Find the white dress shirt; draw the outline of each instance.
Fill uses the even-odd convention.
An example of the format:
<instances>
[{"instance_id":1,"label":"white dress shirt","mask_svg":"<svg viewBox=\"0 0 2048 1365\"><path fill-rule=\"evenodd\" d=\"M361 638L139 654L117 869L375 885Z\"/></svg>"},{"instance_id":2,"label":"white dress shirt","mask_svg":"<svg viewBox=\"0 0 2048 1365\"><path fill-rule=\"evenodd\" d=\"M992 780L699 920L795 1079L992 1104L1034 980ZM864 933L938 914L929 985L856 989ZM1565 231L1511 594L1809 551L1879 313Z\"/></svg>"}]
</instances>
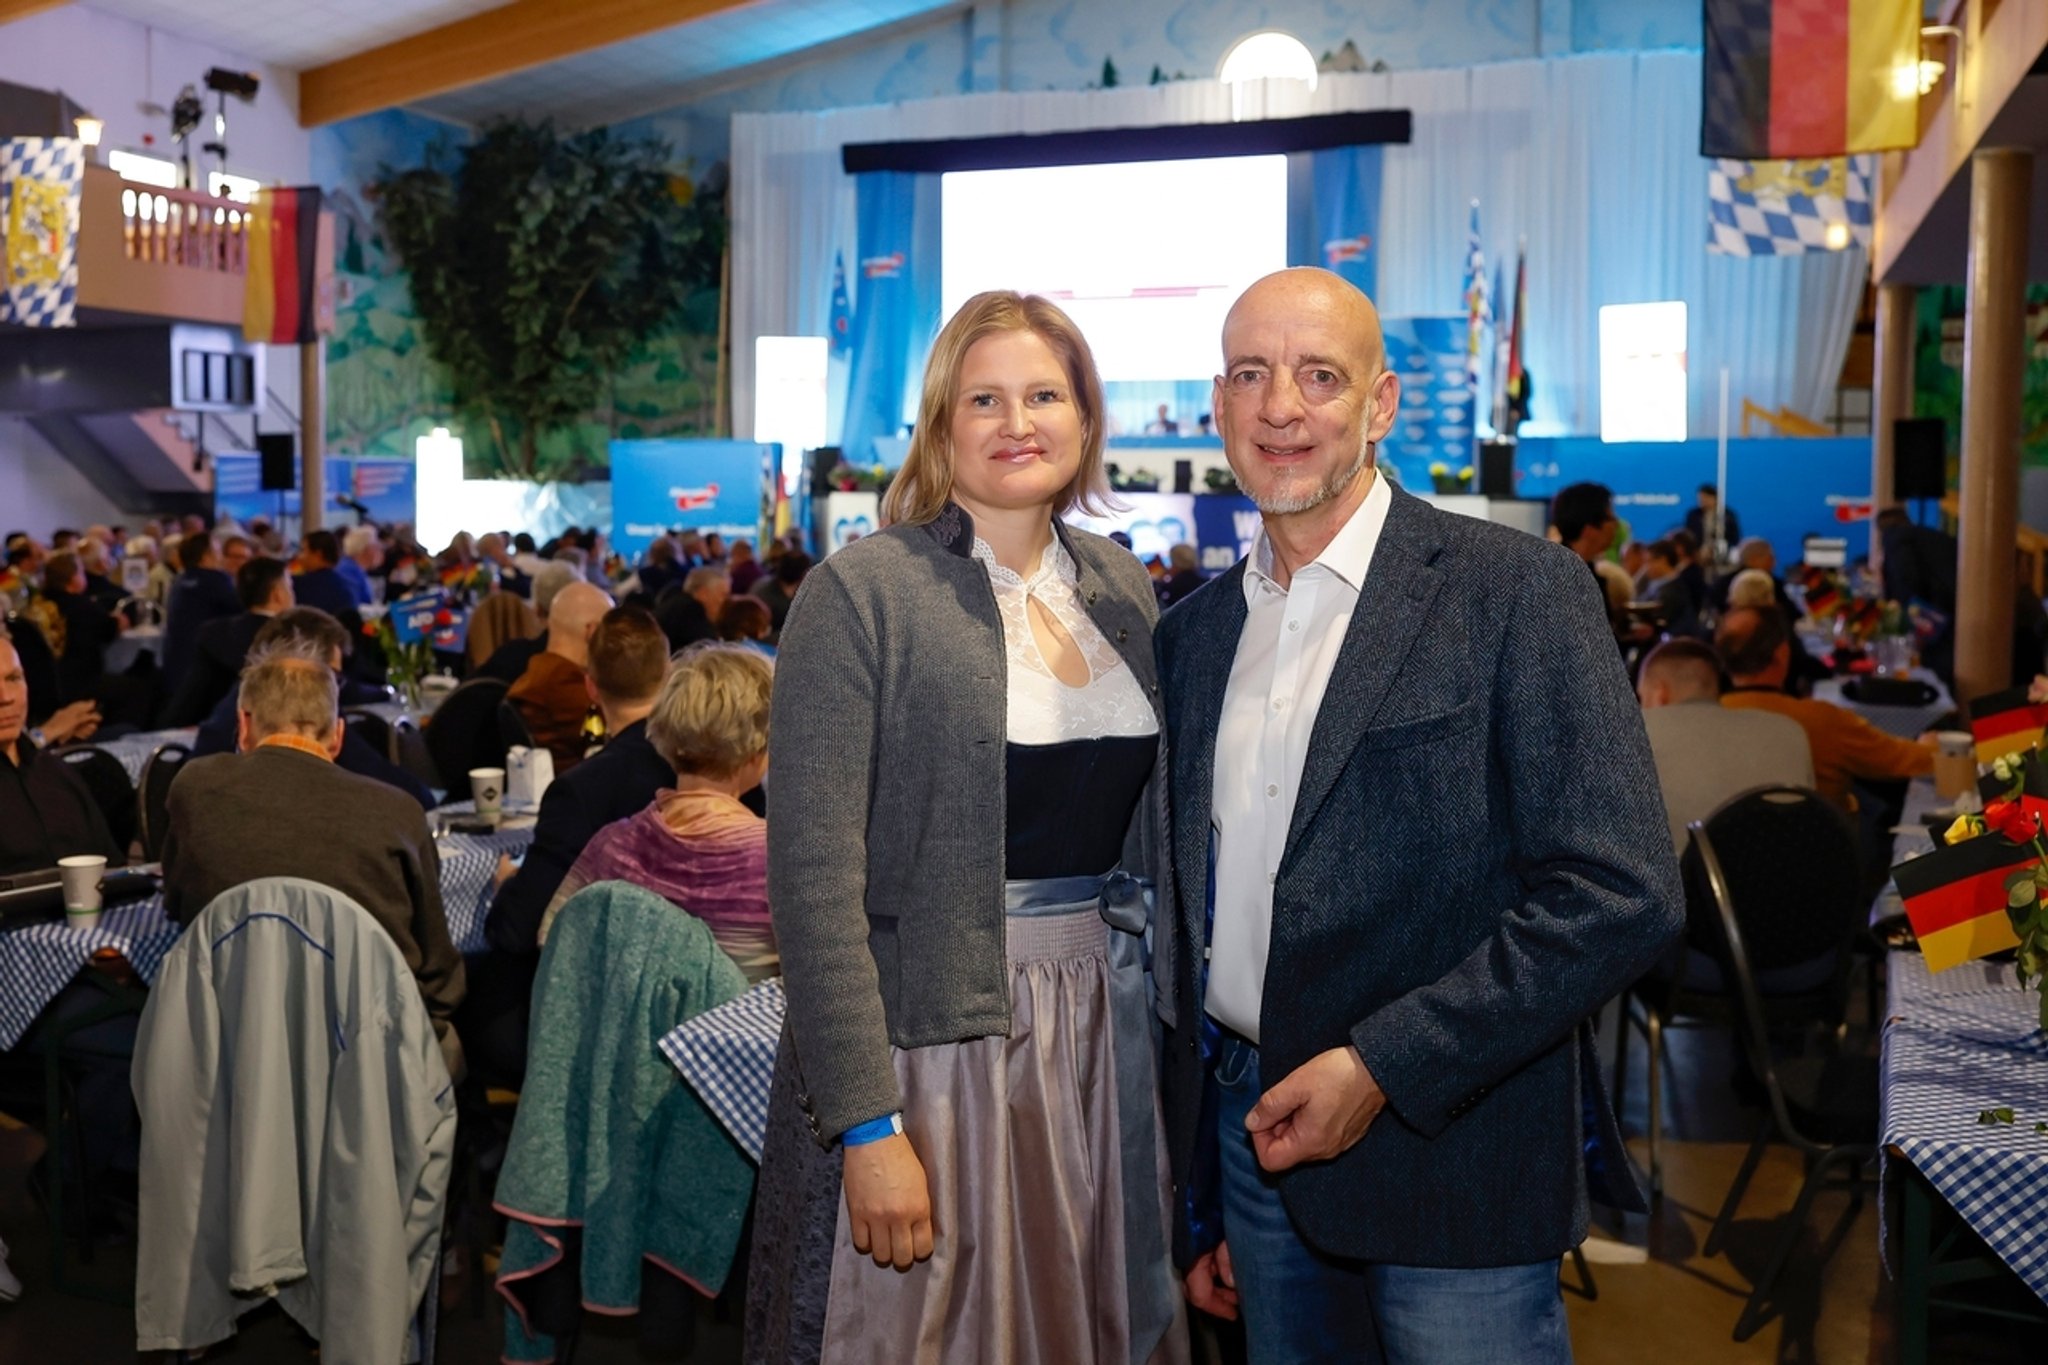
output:
<instances>
[{"instance_id":1,"label":"white dress shirt","mask_svg":"<svg viewBox=\"0 0 2048 1365\"><path fill-rule=\"evenodd\" d=\"M1216 1021L1257 1043L1269 950L1274 883L1284 849L1315 721L1392 502L1385 478L1376 472L1365 500L1316 559L1296 572L1286 589L1272 578L1273 552L1263 528L1253 546L1242 582L1248 609L1225 693L1216 740L1211 827L1215 836L1214 903L1206 1010Z\"/></svg>"}]
</instances>

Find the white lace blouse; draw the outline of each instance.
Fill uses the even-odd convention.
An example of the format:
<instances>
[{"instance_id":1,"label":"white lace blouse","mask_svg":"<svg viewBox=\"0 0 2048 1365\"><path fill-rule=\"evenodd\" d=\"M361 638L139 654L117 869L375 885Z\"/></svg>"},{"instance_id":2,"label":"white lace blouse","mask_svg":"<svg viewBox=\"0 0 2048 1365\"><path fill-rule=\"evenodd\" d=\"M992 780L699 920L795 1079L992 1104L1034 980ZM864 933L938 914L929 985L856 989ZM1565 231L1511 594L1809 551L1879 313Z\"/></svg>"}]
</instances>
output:
<instances>
[{"instance_id":1,"label":"white lace blouse","mask_svg":"<svg viewBox=\"0 0 2048 1365\"><path fill-rule=\"evenodd\" d=\"M971 553L987 570L1002 619L1008 663L1007 740L1016 744L1047 745L1082 739L1156 734L1157 720L1143 688L1082 606L1077 589L1078 571L1072 558L1057 535L1044 553L1038 569L1026 579L998 563L991 547L977 535ZM1091 679L1081 687L1071 687L1055 677L1040 650L1029 620L1027 602L1035 596L1067 632L1087 662Z\"/></svg>"}]
</instances>

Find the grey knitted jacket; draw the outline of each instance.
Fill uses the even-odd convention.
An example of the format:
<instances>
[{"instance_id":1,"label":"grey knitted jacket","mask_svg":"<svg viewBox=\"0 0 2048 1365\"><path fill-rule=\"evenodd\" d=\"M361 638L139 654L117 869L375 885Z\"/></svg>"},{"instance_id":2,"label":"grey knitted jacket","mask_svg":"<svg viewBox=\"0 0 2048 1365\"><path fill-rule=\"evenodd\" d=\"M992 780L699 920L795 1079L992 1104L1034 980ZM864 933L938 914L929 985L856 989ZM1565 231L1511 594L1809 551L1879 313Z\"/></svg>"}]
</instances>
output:
<instances>
[{"instance_id":1,"label":"grey knitted jacket","mask_svg":"<svg viewBox=\"0 0 2048 1365\"><path fill-rule=\"evenodd\" d=\"M768 783L769 900L785 975L789 1022L813 1130L822 1140L902 1106L888 1050L1006 1034L1011 1020L1005 960L1005 768L1007 665L1000 615L985 568L971 556L973 526L965 511L951 505L930 525L891 528L837 552L808 575L792 607L778 650ZM1159 707L1151 639L1157 608L1149 577L1131 553L1105 538L1062 525L1058 531L1077 565L1079 595L1088 613ZM1155 874L1160 808L1156 775L1126 841L1126 869ZM1154 944L1155 961L1170 957L1170 945Z\"/></svg>"}]
</instances>

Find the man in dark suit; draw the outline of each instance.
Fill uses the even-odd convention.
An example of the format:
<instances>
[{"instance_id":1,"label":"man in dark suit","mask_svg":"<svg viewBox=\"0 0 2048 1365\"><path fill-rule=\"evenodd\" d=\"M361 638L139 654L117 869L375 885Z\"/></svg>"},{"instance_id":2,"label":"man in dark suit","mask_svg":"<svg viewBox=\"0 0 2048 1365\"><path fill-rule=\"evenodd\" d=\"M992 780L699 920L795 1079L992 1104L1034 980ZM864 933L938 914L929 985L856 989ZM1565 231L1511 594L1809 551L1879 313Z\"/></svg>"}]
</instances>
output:
<instances>
[{"instance_id":1,"label":"man in dark suit","mask_svg":"<svg viewBox=\"0 0 2048 1365\"><path fill-rule=\"evenodd\" d=\"M592 835L603 826L639 812L676 779L674 771L646 739L646 723L669 669L668 641L646 609L626 605L605 613L591 634L586 675L589 692L601 710L609 738L600 751L549 785L540 805L534 840L521 866L501 862L500 883L485 923L491 954L473 963L471 997L460 1026L479 1068L491 1082L517 1086L525 1061L527 1006L539 957L539 928L547 906Z\"/></svg>"},{"instance_id":2,"label":"man in dark suit","mask_svg":"<svg viewBox=\"0 0 2048 1365\"><path fill-rule=\"evenodd\" d=\"M199 631L211 621L235 615L241 608L232 578L221 569L219 557L210 536L202 531L179 540L174 553L180 572L169 592L163 638L162 670L164 687L172 694L182 685L195 653Z\"/></svg>"},{"instance_id":3,"label":"man in dark suit","mask_svg":"<svg viewBox=\"0 0 2048 1365\"><path fill-rule=\"evenodd\" d=\"M190 668L166 709L163 723L168 727L195 725L202 721L234 685L241 672L257 634L270 619L295 604L291 579L283 561L257 556L246 561L236 573L235 588L242 610L234 616L209 622L199 632Z\"/></svg>"},{"instance_id":4,"label":"man in dark suit","mask_svg":"<svg viewBox=\"0 0 2048 1365\"><path fill-rule=\"evenodd\" d=\"M1587 1017L1659 958L1680 927L1681 891L1641 719L1579 558L1518 531L1437 511L1378 477L1373 457L1400 404L1373 307L1361 292L1324 270L1289 270L1255 283L1230 312L1214 403L1231 468L1264 517L1252 554L1167 615L1158 634L1170 732L1175 902L1173 1017L1164 1075L1176 1187L1185 1194L1174 1242L1195 1307L1245 1317L1252 1361L1570 1360L1556 1262L1585 1235L1589 1191L1641 1208L1593 1064ZM1603 1167L1582 1149L1586 1119L1597 1118Z\"/></svg>"},{"instance_id":5,"label":"man in dark suit","mask_svg":"<svg viewBox=\"0 0 2048 1365\"><path fill-rule=\"evenodd\" d=\"M360 620L354 593L338 569L341 556L339 540L333 532L322 529L307 533L302 542L302 560L306 568L293 576L293 596L297 604L318 608L339 620Z\"/></svg>"},{"instance_id":6,"label":"man in dark suit","mask_svg":"<svg viewBox=\"0 0 2048 1365\"><path fill-rule=\"evenodd\" d=\"M279 645L328 659L338 679L341 705L361 704L384 700L389 693L346 678L344 669L352 643L348 631L329 614L317 608L296 605L272 618L259 630L250 648L253 656ZM340 768L396 788L413 797L427 811L436 804L432 792L421 780L394 762L353 728L346 728L335 761ZM191 748L193 757L236 752L238 742L240 699L239 679L199 727Z\"/></svg>"},{"instance_id":7,"label":"man in dark suit","mask_svg":"<svg viewBox=\"0 0 2048 1365\"><path fill-rule=\"evenodd\" d=\"M464 965L450 939L441 900L438 857L424 812L412 798L383 784L343 771L332 762L344 740L335 675L326 657L280 645L258 657L242 677L238 717L240 753L189 760L171 787L163 861L165 912L180 925L191 922L219 893L249 880L274 876L304 877L340 892L360 904L389 933L412 970L452 1071L461 1075L461 1055L450 1020L464 993Z\"/></svg>"},{"instance_id":8,"label":"man in dark suit","mask_svg":"<svg viewBox=\"0 0 2048 1365\"><path fill-rule=\"evenodd\" d=\"M1703 483L1697 487L1697 505L1686 512L1685 529L1694 537L1695 542L1712 552L1716 542L1716 531L1720 532L1719 545L1723 553L1740 543L1741 535L1739 518L1732 508L1724 510L1720 507L1718 487L1710 483Z\"/></svg>"}]
</instances>

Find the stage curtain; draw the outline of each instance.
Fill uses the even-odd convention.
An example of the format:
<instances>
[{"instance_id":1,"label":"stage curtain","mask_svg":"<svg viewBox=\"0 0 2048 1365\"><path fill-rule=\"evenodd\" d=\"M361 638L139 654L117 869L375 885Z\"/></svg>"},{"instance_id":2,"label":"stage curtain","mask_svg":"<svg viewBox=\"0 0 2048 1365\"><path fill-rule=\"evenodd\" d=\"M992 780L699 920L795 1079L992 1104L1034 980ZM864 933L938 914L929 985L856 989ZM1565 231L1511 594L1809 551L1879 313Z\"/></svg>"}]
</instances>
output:
<instances>
[{"instance_id":1,"label":"stage curtain","mask_svg":"<svg viewBox=\"0 0 2048 1365\"><path fill-rule=\"evenodd\" d=\"M1828 412L1868 267L1860 249L1784 258L1733 258L1707 254L1706 165L1697 154L1701 77L1697 50L1589 54L1461 69L1324 76L1313 93L1280 81L1248 106L1271 117L1391 107L1414 111L1414 141L1382 150L1377 301L1387 315L1460 314L1470 200L1479 198L1488 273L1527 236L1529 314L1524 350L1535 393L1528 434L1598 433L1598 309L1602 304L1678 299L1689 305L1690 432L1714 434L1720 367L1729 366L1732 411L1746 398L1820 418ZM835 245L854 258L853 179L839 170L839 149L845 143L1230 120L1231 94L1214 81L1179 81L1128 90L984 94L822 113L735 115L733 123L734 334L825 333ZM735 409L744 436L751 418L751 352L734 348ZM1114 203L1066 206L1113 221Z\"/></svg>"}]
</instances>

